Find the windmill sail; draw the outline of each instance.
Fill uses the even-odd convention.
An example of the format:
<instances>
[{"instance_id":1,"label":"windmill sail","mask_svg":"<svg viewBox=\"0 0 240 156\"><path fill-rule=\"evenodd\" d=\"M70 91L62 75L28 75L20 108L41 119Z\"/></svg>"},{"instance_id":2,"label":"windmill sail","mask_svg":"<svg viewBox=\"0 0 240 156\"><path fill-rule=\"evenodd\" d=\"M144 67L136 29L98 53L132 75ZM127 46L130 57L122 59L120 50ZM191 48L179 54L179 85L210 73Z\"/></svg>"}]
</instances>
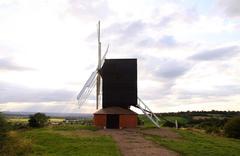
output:
<instances>
[{"instance_id":1,"label":"windmill sail","mask_svg":"<svg viewBox=\"0 0 240 156\"><path fill-rule=\"evenodd\" d=\"M83 105L84 104L91 93L94 87L96 86L96 108L97 110L99 105L100 99L101 81L101 77L99 73L99 71L103 65L107 54L108 53L109 45L108 45L106 50L102 58L101 55L101 50L100 33L100 20L98 23L98 62L97 69L93 72L84 85L82 89L79 93L77 97L78 102L79 106Z\"/></svg>"}]
</instances>

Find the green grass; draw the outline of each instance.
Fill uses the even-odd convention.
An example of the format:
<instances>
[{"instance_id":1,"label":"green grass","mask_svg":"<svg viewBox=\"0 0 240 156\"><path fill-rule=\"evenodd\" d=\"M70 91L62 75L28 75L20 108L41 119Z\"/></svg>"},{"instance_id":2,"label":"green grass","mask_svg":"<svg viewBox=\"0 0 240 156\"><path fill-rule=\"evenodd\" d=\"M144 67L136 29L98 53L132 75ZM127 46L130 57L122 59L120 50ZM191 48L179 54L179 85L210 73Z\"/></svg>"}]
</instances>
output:
<instances>
[{"instance_id":1,"label":"green grass","mask_svg":"<svg viewBox=\"0 0 240 156\"><path fill-rule=\"evenodd\" d=\"M105 156L120 155L116 146L112 139L108 136L85 137L79 137L67 136L55 133L48 131L38 130L35 130L27 132L24 135L26 138L31 139L33 144L32 147L33 153L29 155L39 155L60 156L71 156L75 155L84 156L89 156L93 155L100 156Z\"/></svg>"},{"instance_id":2,"label":"green grass","mask_svg":"<svg viewBox=\"0 0 240 156\"><path fill-rule=\"evenodd\" d=\"M165 119L170 121L174 123L175 123L175 120L177 120L179 124L180 124L184 125L188 123L188 119L184 118L185 117L173 116L166 116L162 117L165 118Z\"/></svg>"},{"instance_id":3,"label":"green grass","mask_svg":"<svg viewBox=\"0 0 240 156\"><path fill-rule=\"evenodd\" d=\"M184 118L185 117L171 116L163 116L163 118L172 122L175 123L175 120L177 120L179 124L184 125L188 122L188 119ZM144 122L144 126L141 127L145 129L147 128L150 128L157 127L144 115L140 115L137 117L140 117L138 118ZM162 117L159 117L160 121L160 125L163 125L166 121L162 119L160 118Z\"/></svg>"},{"instance_id":4,"label":"green grass","mask_svg":"<svg viewBox=\"0 0 240 156\"><path fill-rule=\"evenodd\" d=\"M31 144L30 143L31 148L30 152L22 154L24 155L35 156L120 156L120 152L112 138L109 136L102 135L94 131L93 127L89 126L71 125L64 125L66 126L50 127L37 129L33 129L18 131L14 131L19 135L21 139L28 140Z\"/></svg>"},{"instance_id":5,"label":"green grass","mask_svg":"<svg viewBox=\"0 0 240 156\"><path fill-rule=\"evenodd\" d=\"M150 128L157 127L144 115L138 115L139 119L144 122L144 126L143 124L142 128Z\"/></svg>"},{"instance_id":6,"label":"green grass","mask_svg":"<svg viewBox=\"0 0 240 156\"><path fill-rule=\"evenodd\" d=\"M195 132L187 130L180 130L176 131L184 138L180 139L172 139L164 138L157 136L153 136L149 135L145 137L159 144L177 152L183 155L190 156L204 156L202 155L211 156L236 156L240 155L240 140L235 139L231 139L217 136L214 136L198 132Z\"/></svg>"},{"instance_id":7,"label":"green grass","mask_svg":"<svg viewBox=\"0 0 240 156\"><path fill-rule=\"evenodd\" d=\"M67 131L82 130L88 130L95 131L98 129L94 126L90 126L77 124L71 124L73 125L69 124L65 124L67 125L61 125L53 126L52 129L55 130Z\"/></svg>"}]
</instances>

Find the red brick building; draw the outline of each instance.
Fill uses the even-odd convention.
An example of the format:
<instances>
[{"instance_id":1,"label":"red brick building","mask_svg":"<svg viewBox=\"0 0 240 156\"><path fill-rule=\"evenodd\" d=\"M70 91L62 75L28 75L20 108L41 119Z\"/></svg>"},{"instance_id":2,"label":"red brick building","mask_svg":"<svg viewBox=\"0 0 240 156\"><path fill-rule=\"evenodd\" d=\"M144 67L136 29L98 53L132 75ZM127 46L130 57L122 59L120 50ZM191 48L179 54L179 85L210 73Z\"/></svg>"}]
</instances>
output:
<instances>
[{"instance_id":1,"label":"red brick building","mask_svg":"<svg viewBox=\"0 0 240 156\"><path fill-rule=\"evenodd\" d=\"M136 113L129 109L125 109L120 107L107 107L109 108L104 108L94 113L94 125L100 128L136 128L137 124L137 113Z\"/></svg>"}]
</instances>

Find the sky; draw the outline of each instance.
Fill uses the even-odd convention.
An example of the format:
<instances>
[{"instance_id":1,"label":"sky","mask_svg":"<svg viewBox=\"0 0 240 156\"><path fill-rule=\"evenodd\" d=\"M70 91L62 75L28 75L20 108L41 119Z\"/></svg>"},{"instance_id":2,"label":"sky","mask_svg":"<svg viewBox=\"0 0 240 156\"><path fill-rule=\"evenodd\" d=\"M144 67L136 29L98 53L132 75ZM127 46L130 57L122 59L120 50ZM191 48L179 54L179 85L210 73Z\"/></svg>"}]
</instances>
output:
<instances>
[{"instance_id":1,"label":"sky","mask_svg":"<svg viewBox=\"0 0 240 156\"><path fill-rule=\"evenodd\" d=\"M102 51L104 51L109 43L110 47L107 58L138 58L138 96L155 112L171 112L199 110L229 110L240 111L240 0L234 0L167 0L87 0L0 0L0 111L50 112L65 113L90 113L95 112L94 92L85 104L79 107L76 100L77 95L92 72L97 68L97 21L101 20L101 33Z\"/></svg>"}]
</instances>

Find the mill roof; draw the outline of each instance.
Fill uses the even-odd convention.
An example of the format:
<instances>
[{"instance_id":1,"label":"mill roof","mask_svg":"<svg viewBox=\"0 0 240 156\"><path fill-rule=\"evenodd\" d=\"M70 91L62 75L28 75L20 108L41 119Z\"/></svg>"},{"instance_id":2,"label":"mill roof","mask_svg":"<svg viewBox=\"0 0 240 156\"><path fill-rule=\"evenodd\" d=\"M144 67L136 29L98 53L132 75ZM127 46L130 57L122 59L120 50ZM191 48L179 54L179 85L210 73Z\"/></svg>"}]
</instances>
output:
<instances>
[{"instance_id":1,"label":"mill roof","mask_svg":"<svg viewBox=\"0 0 240 156\"><path fill-rule=\"evenodd\" d=\"M109 107L101 109L94 113L95 114L129 114L127 115L131 114L133 115L138 114L133 111L129 109L125 109L120 107Z\"/></svg>"}]
</instances>

